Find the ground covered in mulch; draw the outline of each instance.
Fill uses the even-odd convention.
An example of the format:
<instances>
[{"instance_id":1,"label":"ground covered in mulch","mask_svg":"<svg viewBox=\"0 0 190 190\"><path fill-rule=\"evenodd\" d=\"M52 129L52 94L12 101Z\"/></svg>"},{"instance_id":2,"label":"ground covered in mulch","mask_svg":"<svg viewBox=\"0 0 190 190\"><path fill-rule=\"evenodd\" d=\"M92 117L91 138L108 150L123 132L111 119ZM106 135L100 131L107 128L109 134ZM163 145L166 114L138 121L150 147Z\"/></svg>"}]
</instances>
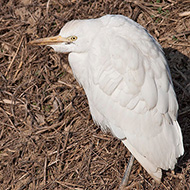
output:
<instances>
[{"instance_id":1,"label":"ground covered in mulch","mask_svg":"<svg viewBox=\"0 0 190 190\"><path fill-rule=\"evenodd\" d=\"M179 160L174 174L165 171L163 181L158 187L136 160L132 172L128 189L190 189L190 69L190 11L190 0L177 1L173 0L144 0L140 1L106 0L20 0L0 0L0 7L0 189L5 190L14 189L18 190L31 189L74 189L78 190L103 189L111 190L119 187L130 154L121 142L109 134L105 134L93 122L90 115L86 98L83 90L75 80L68 65L67 55L55 53L52 49L45 47L28 47L27 42L36 38L56 35L65 23L73 19L95 18L107 14L123 14L135 20L146 28L158 41L164 49L170 68L180 107L178 120L181 126L184 139L185 153Z\"/></svg>"}]
</instances>

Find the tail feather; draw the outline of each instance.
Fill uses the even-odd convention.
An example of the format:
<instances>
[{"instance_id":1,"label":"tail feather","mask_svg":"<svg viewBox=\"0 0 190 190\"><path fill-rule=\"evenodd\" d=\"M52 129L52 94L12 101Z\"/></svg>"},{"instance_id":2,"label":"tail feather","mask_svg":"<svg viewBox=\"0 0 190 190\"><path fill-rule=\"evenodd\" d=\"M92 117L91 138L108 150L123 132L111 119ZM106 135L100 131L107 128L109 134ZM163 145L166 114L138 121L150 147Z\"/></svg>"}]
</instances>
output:
<instances>
[{"instance_id":1,"label":"tail feather","mask_svg":"<svg viewBox=\"0 0 190 190\"><path fill-rule=\"evenodd\" d=\"M160 184L162 176L162 172L161 168L159 168L152 163L145 157L141 155L141 154L137 152L135 148L129 143L128 142L127 140L124 140L122 141L128 149L133 155L137 160L144 168L158 184L159 182Z\"/></svg>"},{"instance_id":2,"label":"tail feather","mask_svg":"<svg viewBox=\"0 0 190 190\"><path fill-rule=\"evenodd\" d=\"M184 153L184 149L182 135L181 129L178 122L176 121L175 120L176 132L176 138L179 138L176 150L176 157L179 157L183 155Z\"/></svg>"}]
</instances>

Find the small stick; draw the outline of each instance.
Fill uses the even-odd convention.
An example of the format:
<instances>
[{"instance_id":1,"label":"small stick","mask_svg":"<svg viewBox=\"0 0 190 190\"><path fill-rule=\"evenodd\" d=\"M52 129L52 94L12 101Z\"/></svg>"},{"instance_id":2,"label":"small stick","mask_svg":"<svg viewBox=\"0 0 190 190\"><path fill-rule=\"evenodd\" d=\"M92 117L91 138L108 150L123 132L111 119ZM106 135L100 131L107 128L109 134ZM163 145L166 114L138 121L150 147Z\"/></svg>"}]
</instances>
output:
<instances>
[{"instance_id":1,"label":"small stick","mask_svg":"<svg viewBox=\"0 0 190 190\"><path fill-rule=\"evenodd\" d=\"M44 181L43 182L45 186L46 184L46 177L47 163L47 157L45 157L44 168Z\"/></svg>"},{"instance_id":2,"label":"small stick","mask_svg":"<svg viewBox=\"0 0 190 190\"><path fill-rule=\"evenodd\" d=\"M23 40L24 36L23 35L18 46L15 54L10 64L9 65L5 74L5 78L6 77L14 61L16 57L16 55L17 55Z\"/></svg>"},{"instance_id":3,"label":"small stick","mask_svg":"<svg viewBox=\"0 0 190 190\"><path fill-rule=\"evenodd\" d=\"M48 0L46 7L46 15L48 16L49 7L50 1L51 0Z\"/></svg>"},{"instance_id":4,"label":"small stick","mask_svg":"<svg viewBox=\"0 0 190 190\"><path fill-rule=\"evenodd\" d=\"M183 17L184 16L189 16L190 15L190 11L184 11L186 12L179 13L179 16Z\"/></svg>"},{"instance_id":5,"label":"small stick","mask_svg":"<svg viewBox=\"0 0 190 190\"><path fill-rule=\"evenodd\" d=\"M21 66L22 68L23 62L23 51L22 51L20 64L19 65L14 76L14 80L16 78L18 73L19 73Z\"/></svg>"}]
</instances>

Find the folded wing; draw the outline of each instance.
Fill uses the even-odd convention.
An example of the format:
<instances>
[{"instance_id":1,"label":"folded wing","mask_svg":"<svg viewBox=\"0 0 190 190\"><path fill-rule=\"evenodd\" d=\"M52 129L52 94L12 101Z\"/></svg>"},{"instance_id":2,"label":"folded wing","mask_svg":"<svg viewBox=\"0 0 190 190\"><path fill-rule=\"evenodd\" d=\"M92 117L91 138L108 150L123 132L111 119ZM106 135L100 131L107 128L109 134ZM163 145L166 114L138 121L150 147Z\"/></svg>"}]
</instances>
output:
<instances>
[{"instance_id":1,"label":"folded wing","mask_svg":"<svg viewBox=\"0 0 190 190\"><path fill-rule=\"evenodd\" d=\"M183 147L181 130L177 121L177 115L178 105L173 87L169 70L161 48L149 34L144 30L136 28L136 32L132 35L139 35L136 41L133 36L120 33L116 36L116 29L109 45L109 51L107 51L106 40L106 35L99 41L94 41L94 47L98 47L103 42L105 48L101 46L101 51L97 49L90 52L88 57L90 66L89 75L92 79L90 89L85 89L88 93L88 98L91 111L94 120L104 129L109 128L115 136L121 139L126 146L147 171L151 174L154 179L158 181L161 179L161 169L173 169L179 156L183 154Z\"/></svg>"}]
</instances>

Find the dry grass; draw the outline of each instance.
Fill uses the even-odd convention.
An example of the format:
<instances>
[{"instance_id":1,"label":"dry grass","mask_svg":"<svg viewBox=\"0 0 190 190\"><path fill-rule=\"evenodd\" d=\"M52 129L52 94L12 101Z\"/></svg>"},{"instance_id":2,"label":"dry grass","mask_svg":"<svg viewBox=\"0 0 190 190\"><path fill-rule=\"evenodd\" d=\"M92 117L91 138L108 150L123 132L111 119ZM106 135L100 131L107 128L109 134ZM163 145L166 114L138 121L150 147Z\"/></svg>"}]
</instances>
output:
<instances>
[{"instance_id":1,"label":"dry grass","mask_svg":"<svg viewBox=\"0 0 190 190\"><path fill-rule=\"evenodd\" d=\"M165 48L166 56L168 60L180 106L179 115L179 122L182 128L184 139L185 153L177 165L175 176L168 171L164 176L163 183L157 186L136 161L132 171L129 189L190 189L190 113L190 58L190 16L189 12L190 8L189 0L183 0L179 1L169 0L152 1L146 0L139 1L105 0L96 1L76 0L0 0L0 107L0 189L8 190L13 189L19 190L28 189L74 189L79 190L89 189L117 189L123 175L126 164L130 154L121 142L110 135L103 134L99 128L93 123L89 113L87 101L84 92L72 76L68 65L67 56L55 53L52 49L44 47L28 47L26 42L35 38L56 35L63 25L68 21L74 19L93 18L108 14L123 14L136 20L147 29L161 44Z\"/></svg>"}]
</instances>

